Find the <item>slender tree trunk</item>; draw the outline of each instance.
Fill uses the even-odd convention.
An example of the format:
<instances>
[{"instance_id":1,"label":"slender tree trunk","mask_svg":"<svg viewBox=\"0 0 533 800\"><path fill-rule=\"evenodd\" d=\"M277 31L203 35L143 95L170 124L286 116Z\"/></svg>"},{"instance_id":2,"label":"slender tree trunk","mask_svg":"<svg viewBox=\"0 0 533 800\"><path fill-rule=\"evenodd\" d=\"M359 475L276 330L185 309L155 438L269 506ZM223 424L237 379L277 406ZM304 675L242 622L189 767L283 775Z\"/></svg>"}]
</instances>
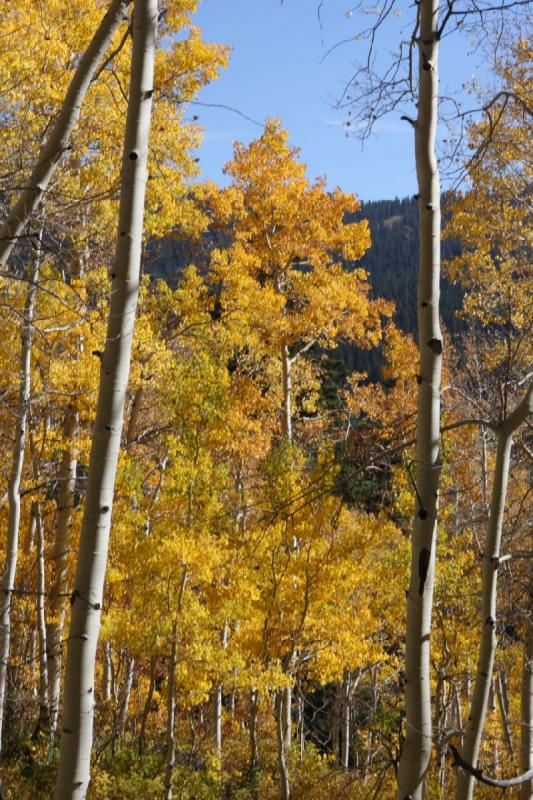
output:
<instances>
[{"instance_id":1,"label":"slender tree trunk","mask_svg":"<svg viewBox=\"0 0 533 800\"><path fill-rule=\"evenodd\" d=\"M258 729L258 714L259 694L256 688L251 690L250 697L250 726L249 731L250 753L249 770L251 778L253 779L259 767Z\"/></svg>"},{"instance_id":2,"label":"slender tree trunk","mask_svg":"<svg viewBox=\"0 0 533 800\"><path fill-rule=\"evenodd\" d=\"M285 733L283 707L284 705L283 690L277 690L275 698L275 712L279 775L280 781L280 790L282 800L290 800L290 787L288 767L286 762L285 741Z\"/></svg>"},{"instance_id":3,"label":"slender tree trunk","mask_svg":"<svg viewBox=\"0 0 533 800\"><path fill-rule=\"evenodd\" d=\"M141 721L139 739L139 755L142 756L144 752L146 737L146 726L150 712L151 714L153 697L155 686L155 679L157 663L157 658L152 655L150 662L150 673L149 686L145 704L144 705Z\"/></svg>"},{"instance_id":4,"label":"slender tree trunk","mask_svg":"<svg viewBox=\"0 0 533 800\"><path fill-rule=\"evenodd\" d=\"M292 412L291 408L292 400L292 365L290 357L288 345L284 342L282 345L281 355L282 363L283 387L282 429L283 436L292 441Z\"/></svg>"},{"instance_id":5,"label":"slender tree trunk","mask_svg":"<svg viewBox=\"0 0 533 800\"><path fill-rule=\"evenodd\" d=\"M342 745L341 764L344 770L348 770L349 766L350 744L350 672L346 669L344 673L344 678L342 686L342 723L341 727L342 733Z\"/></svg>"},{"instance_id":6,"label":"slender tree trunk","mask_svg":"<svg viewBox=\"0 0 533 800\"><path fill-rule=\"evenodd\" d=\"M432 734L430 672L430 643L440 470L440 398L442 353L443 345L439 319L440 252L441 228L439 171L435 151L435 142L438 113L438 19L439 0L419 0L419 66L418 115L414 124L417 175L419 195L419 229L420 247L417 310L420 359L416 444L416 476L417 500L412 541L411 578L407 598L406 662L405 671L406 736L398 772L398 800L421 800L425 778L431 758Z\"/></svg>"},{"instance_id":7,"label":"slender tree trunk","mask_svg":"<svg viewBox=\"0 0 533 800\"><path fill-rule=\"evenodd\" d=\"M219 684L215 689L213 693L213 717L214 739L214 745L216 753L220 758L222 751L222 686Z\"/></svg>"},{"instance_id":8,"label":"slender tree trunk","mask_svg":"<svg viewBox=\"0 0 533 800\"><path fill-rule=\"evenodd\" d=\"M524 656L522 675L521 698L521 716L520 757L521 774L533 769L533 569L530 565L529 592L529 607L527 613ZM533 800L533 778L522 784L520 790L520 800Z\"/></svg>"},{"instance_id":9,"label":"slender tree trunk","mask_svg":"<svg viewBox=\"0 0 533 800\"><path fill-rule=\"evenodd\" d=\"M5 705L6 705L6 688L11 632L11 614L13 593L17 566L21 507L20 487L25 456L26 439L31 383L31 360L34 329L33 325L36 295L41 256L39 236L39 245L29 272L29 282L24 311L20 360L19 387L18 405L16 411L15 431L8 491L8 519L6 557L4 568L0 580L0 750L3 742Z\"/></svg>"},{"instance_id":10,"label":"slender tree trunk","mask_svg":"<svg viewBox=\"0 0 533 800\"><path fill-rule=\"evenodd\" d=\"M67 600L71 538L71 529L76 479L77 461L77 449L75 443L78 427L78 411L73 407L69 407L63 426L63 440L66 447L62 459L58 477L60 489L56 518L56 529L52 560L53 579L51 584L47 628L47 664L49 680L50 722L50 734L53 741L55 737L59 712L63 634Z\"/></svg>"},{"instance_id":11,"label":"slender tree trunk","mask_svg":"<svg viewBox=\"0 0 533 800\"><path fill-rule=\"evenodd\" d=\"M165 778L165 800L172 800L173 792L173 773L175 765L175 738L174 734L175 718L175 673L177 662L177 641L178 619L183 607L183 602L187 578L187 566L183 568L178 597L177 612L172 628L171 649L168 677L167 708L167 758Z\"/></svg>"},{"instance_id":12,"label":"slender tree trunk","mask_svg":"<svg viewBox=\"0 0 533 800\"><path fill-rule=\"evenodd\" d=\"M126 440L129 445L134 441L137 431L138 420L144 393L142 386L136 390L132 403L131 410L126 435Z\"/></svg>"},{"instance_id":13,"label":"slender tree trunk","mask_svg":"<svg viewBox=\"0 0 533 800\"><path fill-rule=\"evenodd\" d=\"M45 574L44 535L40 503L33 500L31 510L31 517L35 524L37 552L37 593L36 600L37 624L39 643L39 713L38 730L48 731L50 716L48 686L46 628L45 623Z\"/></svg>"},{"instance_id":14,"label":"slender tree trunk","mask_svg":"<svg viewBox=\"0 0 533 800\"><path fill-rule=\"evenodd\" d=\"M126 726L128 714L135 667L135 659L130 656L126 656L126 662L124 682L120 707L117 717L116 732L117 737L122 734Z\"/></svg>"},{"instance_id":15,"label":"slender tree trunk","mask_svg":"<svg viewBox=\"0 0 533 800\"><path fill-rule=\"evenodd\" d=\"M36 163L23 191L0 228L0 267L5 266L15 243L22 233L31 215L41 202L62 155L67 148L70 137L79 117L84 98L99 65L116 31L124 19L131 0L113 0L90 44L82 57L69 86L64 102L47 138L42 147Z\"/></svg>"},{"instance_id":16,"label":"slender tree trunk","mask_svg":"<svg viewBox=\"0 0 533 800\"><path fill-rule=\"evenodd\" d=\"M109 642L104 642L104 654L103 673L102 682L102 698L105 703L114 695L113 688L113 670L111 658L111 650Z\"/></svg>"},{"instance_id":17,"label":"slender tree trunk","mask_svg":"<svg viewBox=\"0 0 533 800\"><path fill-rule=\"evenodd\" d=\"M499 669L495 682L495 687L503 734L505 742L511 762L515 764L515 754L511 728L509 718L509 701L506 677L503 671Z\"/></svg>"},{"instance_id":18,"label":"slender tree trunk","mask_svg":"<svg viewBox=\"0 0 533 800\"><path fill-rule=\"evenodd\" d=\"M171 652L168 671L167 702L167 750L165 780L165 800L172 800L173 794L173 773L175 765L175 737L174 733L175 721L175 672L177 661L177 620L173 626L171 646Z\"/></svg>"},{"instance_id":19,"label":"slender tree trunk","mask_svg":"<svg viewBox=\"0 0 533 800\"><path fill-rule=\"evenodd\" d=\"M89 465L88 484L77 565L65 676L63 731L56 800L81 800L86 797L89 781L94 709L94 675L116 471L122 431L124 406L130 365L132 336L138 295L149 136L153 88L153 73L156 42L157 0L135 0L133 30L132 63L122 171L116 261L112 276L112 292L105 351L101 363L100 385Z\"/></svg>"},{"instance_id":20,"label":"slender tree trunk","mask_svg":"<svg viewBox=\"0 0 533 800\"><path fill-rule=\"evenodd\" d=\"M453 712L454 728L459 731L461 731L460 738L461 746L463 742L463 721L461 703L461 699L460 690L458 686L454 684L453 701Z\"/></svg>"},{"instance_id":21,"label":"slender tree trunk","mask_svg":"<svg viewBox=\"0 0 533 800\"><path fill-rule=\"evenodd\" d=\"M286 751L290 749L292 742L292 686L287 686L283 691L282 715L283 721L284 742Z\"/></svg>"},{"instance_id":22,"label":"slender tree trunk","mask_svg":"<svg viewBox=\"0 0 533 800\"><path fill-rule=\"evenodd\" d=\"M214 738L214 745L218 756L222 757L222 684L218 684L215 688L213 695L213 716ZM225 620L221 635L221 639L223 647L226 648L227 644L228 630L227 622Z\"/></svg>"},{"instance_id":23,"label":"slender tree trunk","mask_svg":"<svg viewBox=\"0 0 533 800\"><path fill-rule=\"evenodd\" d=\"M497 643L496 637L497 583L503 522L508 482L513 433L531 412L533 394L530 388L523 400L500 428L497 439L497 450L489 519L482 570L481 638L477 670L470 711L461 753L462 758L469 764L476 768L480 749L484 723L487 712L493 672L493 666ZM456 800L472 800L475 778L464 770L460 770L457 777Z\"/></svg>"}]
</instances>

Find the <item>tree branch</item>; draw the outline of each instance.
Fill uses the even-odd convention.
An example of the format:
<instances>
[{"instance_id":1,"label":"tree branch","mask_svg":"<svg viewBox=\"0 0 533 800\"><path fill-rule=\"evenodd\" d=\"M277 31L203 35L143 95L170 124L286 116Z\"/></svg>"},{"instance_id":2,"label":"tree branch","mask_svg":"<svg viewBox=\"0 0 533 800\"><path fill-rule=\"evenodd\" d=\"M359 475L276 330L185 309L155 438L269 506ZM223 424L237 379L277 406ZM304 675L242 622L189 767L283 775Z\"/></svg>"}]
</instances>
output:
<instances>
[{"instance_id":1,"label":"tree branch","mask_svg":"<svg viewBox=\"0 0 533 800\"><path fill-rule=\"evenodd\" d=\"M451 742L448 746L454 758L453 767L459 767L473 776L481 783L498 788L505 789L509 787L520 785L533 778L533 769L531 769L521 775L508 779L499 780L484 774L482 769L474 767L464 760L455 746Z\"/></svg>"}]
</instances>

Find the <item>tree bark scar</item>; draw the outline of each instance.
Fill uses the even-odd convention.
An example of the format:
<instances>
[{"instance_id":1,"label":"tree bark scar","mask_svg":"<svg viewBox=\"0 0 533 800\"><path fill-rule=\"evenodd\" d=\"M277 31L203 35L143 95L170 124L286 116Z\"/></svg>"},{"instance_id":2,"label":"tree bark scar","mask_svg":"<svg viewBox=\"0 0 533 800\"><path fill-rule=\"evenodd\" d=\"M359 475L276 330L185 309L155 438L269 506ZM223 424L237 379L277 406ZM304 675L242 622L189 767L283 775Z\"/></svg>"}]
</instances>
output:
<instances>
[{"instance_id":1,"label":"tree bark scar","mask_svg":"<svg viewBox=\"0 0 533 800\"><path fill-rule=\"evenodd\" d=\"M418 589L419 596L422 596L426 580L430 562L430 551L425 547L421 549L419 556L418 568L419 574L419 591Z\"/></svg>"},{"instance_id":2,"label":"tree bark scar","mask_svg":"<svg viewBox=\"0 0 533 800\"><path fill-rule=\"evenodd\" d=\"M442 355L442 341L438 339L432 339L426 343L427 345L432 351L435 355Z\"/></svg>"}]
</instances>

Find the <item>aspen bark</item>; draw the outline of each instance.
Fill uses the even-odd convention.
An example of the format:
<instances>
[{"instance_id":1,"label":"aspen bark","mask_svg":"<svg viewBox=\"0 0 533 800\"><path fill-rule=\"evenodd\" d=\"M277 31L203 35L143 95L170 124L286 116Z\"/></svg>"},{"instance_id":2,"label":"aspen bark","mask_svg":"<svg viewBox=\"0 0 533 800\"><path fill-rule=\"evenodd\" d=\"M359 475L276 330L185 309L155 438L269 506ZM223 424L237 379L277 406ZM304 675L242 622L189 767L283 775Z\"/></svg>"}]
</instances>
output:
<instances>
[{"instance_id":1,"label":"aspen bark","mask_svg":"<svg viewBox=\"0 0 533 800\"><path fill-rule=\"evenodd\" d=\"M283 690L277 690L275 698L275 711L278 764L281 796L282 800L290 800L290 787L288 767L286 762L285 741L285 732L283 716L283 707L284 705Z\"/></svg>"},{"instance_id":2,"label":"aspen bark","mask_svg":"<svg viewBox=\"0 0 533 800\"><path fill-rule=\"evenodd\" d=\"M132 61L122 172L116 259L112 280L111 302L105 349L102 359L96 418L90 454L87 491L78 558L66 663L62 738L56 800L81 800L86 797L89 781L94 709L94 675L115 480L122 431L124 406L130 365L132 337L138 296L149 134L151 118L154 61L156 44L157 0L135 0L134 11Z\"/></svg>"},{"instance_id":3,"label":"aspen bark","mask_svg":"<svg viewBox=\"0 0 533 800\"><path fill-rule=\"evenodd\" d=\"M180 614L183 608L183 602L187 578L187 567L185 566L181 577L177 607L177 613L172 626L171 643L171 651L168 676L167 707L167 756L165 776L165 800L172 800L173 792L173 775L175 764L175 738L174 734L175 716L175 673L177 662L177 642L178 620Z\"/></svg>"},{"instance_id":4,"label":"aspen bark","mask_svg":"<svg viewBox=\"0 0 533 800\"><path fill-rule=\"evenodd\" d=\"M134 441L137 430L137 425L144 392L142 386L136 390L132 403L131 410L126 435L126 440L129 446Z\"/></svg>"},{"instance_id":5,"label":"aspen bark","mask_svg":"<svg viewBox=\"0 0 533 800\"><path fill-rule=\"evenodd\" d=\"M292 398L292 364L287 343L283 342L281 351L282 367L283 389L282 426L282 433L288 440L292 440L292 412L291 408Z\"/></svg>"},{"instance_id":6,"label":"aspen bark","mask_svg":"<svg viewBox=\"0 0 533 800\"><path fill-rule=\"evenodd\" d=\"M214 742L215 750L220 758L222 754L222 684L218 684L215 688L213 695L213 714L214 736ZM223 647L226 648L228 635L228 626L225 620L221 635L221 639Z\"/></svg>"},{"instance_id":7,"label":"aspen bark","mask_svg":"<svg viewBox=\"0 0 533 800\"><path fill-rule=\"evenodd\" d=\"M102 683L102 698L104 702L109 701L113 695L114 697L113 684L113 667L111 657L111 648L109 642L104 643L104 657Z\"/></svg>"},{"instance_id":8,"label":"aspen bark","mask_svg":"<svg viewBox=\"0 0 533 800\"><path fill-rule=\"evenodd\" d=\"M497 449L488 526L482 571L481 637L478 663L471 705L464 740L460 753L465 762L476 768L481 742L484 722L488 709L496 647L497 582L504 514L509 472L513 433L531 412L533 405L533 394L530 388L521 403L500 427L497 439ZM460 770L457 777L456 800L471 800L475 781L474 776L464 770Z\"/></svg>"},{"instance_id":9,"label":"aspen bark","mask_svg":"<svg viewBox=\"0 0 533 800\"><path fill-rule=\"evenodd\" d=\"M177 621L175 621L173 627L172 633L171 652L168 671L167 702L167 750L164 792L165 800L172 800L173 794L173 775L175 764L175 737L174 733L175 721L175 672L177 661Z\"/></svg>"},{"instance_id":10,"label":"aspen bark","mask_svg":"<svg viewBox=\"0 0 533 800\"><path fill-rule=\"evenodd\" d=\"M250 726L249 731L250 753L249 771L252 780L259 767L258 729L258 716L259 694L257 689L252 689L250 696Z\"/></svg>"},{"instance_id":11,"label":"aspen bark","mask_svg":"<svg viewBox=\"0 0 533 800\"><path fill-rule=\"evenodd\" d=\"M495 685L496 694L504 738L511 762L514 764L515 760L515 753L509 717L509 701L507 685L505 674L500 670L496 678Z\"/></svg>"},{"instance_id":12,"label":"aspen bark","mask_svg":"<svg viewBox=\"0 0 533 800\"><path fill-rule=\"evenodd\" d=\"M79 117L83 101L100 62L121 22L125 19L127 10L132 0L113 0L87 49L81 59L72 79L59 114L40 152L36 163L24 189L0 228L0 267L5 266L17 240L21 235L31 215L41 202L61 157L67 148L70 137Z\"/></svg>"},{"instance_id":13,"label":"aspen bark","mask_svg":"<svg viewBox=\"0 0 533 800\"><path fill-rule=\"evenodd\" d=\"M217 685L213 693L213 716L214 738L214 746L217 754L220 758L222 751L222 685Z\"/></svg>"},{"instance_id":14,"label":"aspen bark","mask_svg":"<svg viewBox=\"0 0 533 800\"><path fill-rule=\"evenodd\" d=\"M39 715L38 730L47 730L49 725L50 717L47 663L47 653L45 617L45 569L44 546L44 535L40 505L39 501L33 501L31 509L32 522L35 524L37 557L37 592L36 599L37 625L39 644Z\"/></svg>"},{"instance_id":15,"label":"aspen bark","mask_svg":"<svg viewBox=\"0 0 533 800\"><path fill-rule=\"evenodd\" d=\"M63 455L58 477L60 488L57 510L55 539L52 556L52 580L48 610L47 635L47 665L49 680L50 734L53 741L56 733L59 710L61 678L61 667L64 624L67 604L67 598L72 515L74 504L77 464L77 452L75 441L78 429L78 414L76 408L72 407L68 410L63 426L63 437L67 448Z\"/></svg>"},{"instance_id":16,"label":"aspen bark","mask_svg":"<svg viewBox=\"0 0 533 800\"><path fill-rule=\"evenodd\" d=\"M135 658L128 656L126 656L125 676L120 707L117 717L116 733L117 737L122 734L126 725L133 682L135 663Z\"/></svg>"},{"instance_id":17,"label":"aspen bark","mask_svg":"<svg viewBox=\"0 0 533 800\"><path fill-rule=\"evenodd\" d=\"M529 607L527 611L524 657L522 672L521 701L521 713L520 760L521 773L525 773L533 768L533 569L530 565L529 592ZM521 784L520 793L520 800L533 800L533 778Z\"/></svg>"},{"instance_id":18,"label":"aspen bark","mask_svg":"<svg viewBox=\"0 0 533 800\"><path fill-rule=\"evenodd\" d=\"M31 362L34 328L35 303L41 256L39 236L39 249L34 258L29 274L29 282L24 311L20 359L19 390L15 424L15 431L8 491L8 512L7 543L4 569L0 578L0 751L3 742L6 689L11 633L11 613L13 593L17 566L21 508L20 488L24 463L31 382Z\"/></svg>"},{"instance_id":19,"label":"aspen bark","mask_svg":"<svg viewBox=\"0 0 533 800\"><path fill-rule=\"evenodd\" d=\"M348 770L349 766L350 744L350 676L349 670L345 670L342 688L342 720L341 731L342 743L341 764L344 770Z\"/></svg>"},{"instance_id":20,"label":"aspen bark","mask_svg":"<svg viewBox=\"0 0 533 800\"><path fill-rule=\"evenodd\" d=\"M292 742L292 686L287 686L283 691L282 713L283 723L284 745L286 750L290 749Z\"/></svg>"},{"instance_id":21,"label":"aspen bark","mask_svg":"<svg viewBox=\"0 0 533 800\"><path fill-rule=\"evenodd\" d=\"M407 596L406 658L405 667L406 736L398 770L398 800L421 800L425 778L431 758L432 735L430 671L430 641L434 578L440 467L440 398L443 343L439 318L440 249L441 235L440 185L435 146L438 112L438 18L439 0L419 0L419 15L418 114L415 123L415 148L419 201L419 232L420 244L417 306L420 361L416 441L416 475L417 503L413 528L410 584Z\"/></svg>"}]
</instances>

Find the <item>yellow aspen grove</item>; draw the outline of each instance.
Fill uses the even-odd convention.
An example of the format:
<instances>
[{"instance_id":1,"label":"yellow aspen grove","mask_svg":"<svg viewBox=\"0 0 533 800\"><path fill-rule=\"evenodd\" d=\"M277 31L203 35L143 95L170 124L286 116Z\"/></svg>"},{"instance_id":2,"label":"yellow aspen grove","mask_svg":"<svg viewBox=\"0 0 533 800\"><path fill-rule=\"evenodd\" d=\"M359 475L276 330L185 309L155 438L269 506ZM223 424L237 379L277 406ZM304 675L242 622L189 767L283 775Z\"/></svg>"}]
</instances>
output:
<instances>
[{"instance_id":1,"label":"yellow aspen grove","mask_svg":"<svg viewBox=\"0 0 533 800\"><path fill-rule=\"evenodd\" d=\"M354 31L358 8L351 3L219 3L184 0L13 0L3 5L0 44L0 800L474 800L533 800L532 444L531 251L531 48L524 20L532 0L421 0L407 10L396 0L371 0L361 9L366 30ZM368 45L370 52L346 84L330 120L309 101L345 52L356 58ZM439 92L439 51L448 47L460 74L474 74L454 98ZM463 43L478 32L491 74L485 88ZM349 133L364 139L379 133L357 163ZM206 42L200 26L223 42L228 29L230 46ZM440 183L451 171L458 182L441 196ZM210 84L230 64L219 85Z\"/></svg>"}]
</instances>

